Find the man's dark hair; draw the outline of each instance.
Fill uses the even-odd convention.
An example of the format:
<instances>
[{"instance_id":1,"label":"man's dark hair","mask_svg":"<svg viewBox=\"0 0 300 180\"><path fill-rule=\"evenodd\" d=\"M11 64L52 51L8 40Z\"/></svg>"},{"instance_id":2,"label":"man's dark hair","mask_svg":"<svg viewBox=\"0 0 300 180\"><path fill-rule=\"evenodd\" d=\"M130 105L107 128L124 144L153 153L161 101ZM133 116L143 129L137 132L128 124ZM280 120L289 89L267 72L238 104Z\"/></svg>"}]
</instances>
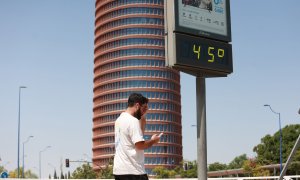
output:
<instances>
[{"instance_id":1,"label":"man's dark hair","mask_svg":"<svg viewBox=\"0 0 300 180\"><path fill-rule=\"evenodd\" d=\"M137 103L141 104L139 105L147 104L149 100L147 99L149 98L144 97L142 94L138 93L133 93L129 96L128 101L128 107L132 107Z\"/></svg>"}]
</instances>

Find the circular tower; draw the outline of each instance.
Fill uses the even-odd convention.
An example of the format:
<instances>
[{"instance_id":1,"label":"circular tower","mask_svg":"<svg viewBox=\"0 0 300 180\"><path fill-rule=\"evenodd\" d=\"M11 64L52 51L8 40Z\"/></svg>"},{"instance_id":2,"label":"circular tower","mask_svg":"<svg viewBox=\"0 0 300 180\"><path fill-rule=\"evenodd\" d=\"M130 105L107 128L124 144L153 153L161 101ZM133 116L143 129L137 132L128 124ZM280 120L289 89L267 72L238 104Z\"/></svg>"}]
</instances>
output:
<instances>
[{"instance_id":1,"label":"circular tower","mask_svg":"<svg viewBox=\"0 0 300 180\"><path fill-rule=\"evenodd\" d=\"M178 165L182 160L182 137L181 114L180 81L180 76L178 71L165 67L164 23L164 9L163 0L96 0L95 27L94 71L93 126L93 170L99 170L111 162L114 154L114 123L117 118L127 107L127 102L129 95L133 92L138 92L149 98L146 130L144 136L146 140L151 138L151 134L164 132L159 143L145 151L145 166L148 174L152 174L152 169L158 165L171 169Z\"/></svg>"}]
</instances>

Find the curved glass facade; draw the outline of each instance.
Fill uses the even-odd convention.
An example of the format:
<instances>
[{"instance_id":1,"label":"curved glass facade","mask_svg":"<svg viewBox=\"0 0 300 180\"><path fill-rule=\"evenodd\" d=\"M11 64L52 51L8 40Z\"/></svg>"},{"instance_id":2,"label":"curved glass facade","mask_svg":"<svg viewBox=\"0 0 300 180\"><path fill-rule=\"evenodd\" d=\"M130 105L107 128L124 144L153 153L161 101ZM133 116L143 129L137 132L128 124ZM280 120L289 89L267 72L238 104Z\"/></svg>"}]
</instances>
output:
<instances>
[{"instance_id":1,"label":"curved glass facade","mask_svg":"<svg viewBox=\"0 0 300 180\"><path fill-rule=\"evenodd\" d=\"M147 173L152 175L152 169L158 165L164 166L166 168L173 168L182 161L182 140L180 86L180 77L178 71L165 67L164 23L163 0L97 0L96 4L94 64L94 96L93 100L94 104L93 110L94 114L93 119L93 168L98 171L101 166L107 165L114 154L114 122L117 118L127 107L127 99L132 92L138 92L149 98L146 130L145 135L145 140L150 139L152 134L164 132L159 143L145 151L145 164Z\"/></svg>"}]
</instances>

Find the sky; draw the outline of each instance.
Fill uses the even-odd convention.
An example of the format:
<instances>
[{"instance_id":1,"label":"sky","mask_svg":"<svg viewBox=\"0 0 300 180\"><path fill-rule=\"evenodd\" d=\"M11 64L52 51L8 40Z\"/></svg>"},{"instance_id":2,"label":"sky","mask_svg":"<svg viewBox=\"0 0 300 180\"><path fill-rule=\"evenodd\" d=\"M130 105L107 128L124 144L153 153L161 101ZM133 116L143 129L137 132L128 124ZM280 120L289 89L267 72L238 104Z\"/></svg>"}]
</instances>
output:
<instances>
[{"instance_id":1,"label":"sky","mask_svg":"<svg viewBox=\"0 0 300 180\"><path fill-rule=\"evenodd\" d=\"M72 171L82 164L71 162L70 170L64 167L64 160L68 157L71 161L84 160L91 160L92 153L93 81L94 16L95 0L53 0L49 1L31 0L0 0L0 145L0 165L4 165L9 171L17 168L17 146L19 98L19 85L28 87L21 90L21 113L20 164L22 165L22 154L23 144L29 136L35 136L25 143L25 169L31 169L34 173L39 174L39 154L41 154L42 177L47 177L56 169L58 173ZM263 104L270 104L273 110L281 114L282 129L287 125L300 123L300 117L297 113L300 107L300 36L299 12L300 0L288 0L283 2L278 0L255 0L249 1L231 0L231 22L234 72L227 77L206 79L207 154L208 164L215 162L228 163L237 156L245 154L249 157L256 157L252 147L260 143L260 139L268 134L273 135L279 128L279 117ZM187 160L197 160L197 143L196 128L191 125L196 125L196 77L181 72L182 129L183 137L183 157ZM52 147L43 151L48 146Z\"/></svg>"}]
</instances>

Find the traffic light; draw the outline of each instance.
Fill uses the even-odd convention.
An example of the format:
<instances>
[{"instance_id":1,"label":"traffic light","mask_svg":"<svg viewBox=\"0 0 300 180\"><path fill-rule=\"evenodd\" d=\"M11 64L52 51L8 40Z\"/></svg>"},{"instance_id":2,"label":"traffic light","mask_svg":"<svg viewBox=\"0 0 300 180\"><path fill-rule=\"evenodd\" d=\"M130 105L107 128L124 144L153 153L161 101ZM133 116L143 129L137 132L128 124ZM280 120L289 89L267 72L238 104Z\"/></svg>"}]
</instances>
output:
<instances>
[{"instance_id":1,"label":"traffic light","mask_svg":"<svg viewBox=\"0 0 300 180\"><path fill-rule=\"evenodd\" d=\"M68 169L69 165L69 159L66 159L65 164L66 162L66 166Z\"/></svg>"}]
</instances>

